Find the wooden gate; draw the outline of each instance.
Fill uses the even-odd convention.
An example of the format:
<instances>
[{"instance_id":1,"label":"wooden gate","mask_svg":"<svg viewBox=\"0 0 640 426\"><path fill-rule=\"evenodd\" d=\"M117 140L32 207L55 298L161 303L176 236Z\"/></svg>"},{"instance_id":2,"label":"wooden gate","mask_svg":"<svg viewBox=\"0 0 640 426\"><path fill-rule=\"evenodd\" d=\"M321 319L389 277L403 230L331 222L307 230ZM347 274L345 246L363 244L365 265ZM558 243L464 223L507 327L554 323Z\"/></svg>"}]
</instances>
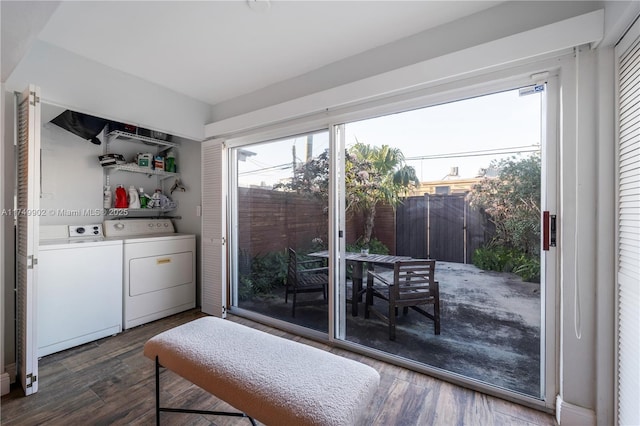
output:
<instances>
[{"instance_id":1,"label":"wooden gate","mask_svg":"<svg viewBox=\"0 0 640 426\"><path fill-rule=\"evenodd\" d=\"M396 237L396 254L419 258L426 258L459 263L471 263L474 250L482 246L489 240L492 233L491 227L483 214L470 208L464 194L442 195L434 195L426 194L423 196L406 198L397 208Z\"/></svg>"}]
</instances>

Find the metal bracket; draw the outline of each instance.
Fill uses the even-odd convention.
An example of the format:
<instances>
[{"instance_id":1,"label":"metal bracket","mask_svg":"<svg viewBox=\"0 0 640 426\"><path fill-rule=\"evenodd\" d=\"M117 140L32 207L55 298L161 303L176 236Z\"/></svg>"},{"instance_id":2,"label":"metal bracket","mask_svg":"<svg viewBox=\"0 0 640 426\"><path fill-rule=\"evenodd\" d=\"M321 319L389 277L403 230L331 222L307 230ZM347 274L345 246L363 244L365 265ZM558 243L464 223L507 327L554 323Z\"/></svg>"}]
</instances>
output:
<instances>
[{"instance_id":1,"label":"metal bracket","mask_svg":"<svg viewBox=\"0 0 640 426\"><path fill-rule=\"evenodd\" d=\"M26 377L26 387L30 389L37 380L37 376L31 375L33 374L28 374Z\"/></svg>"}]
</instances>

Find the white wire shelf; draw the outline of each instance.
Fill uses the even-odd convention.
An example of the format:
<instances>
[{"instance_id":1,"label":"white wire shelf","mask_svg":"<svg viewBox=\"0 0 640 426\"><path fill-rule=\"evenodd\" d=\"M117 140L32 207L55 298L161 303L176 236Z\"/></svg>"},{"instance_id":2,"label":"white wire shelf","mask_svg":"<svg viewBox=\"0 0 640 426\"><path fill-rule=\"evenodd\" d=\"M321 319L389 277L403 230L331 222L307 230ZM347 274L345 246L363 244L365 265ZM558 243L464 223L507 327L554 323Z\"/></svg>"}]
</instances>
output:
<instances>
[{"instance_id":1,"label":"white wire shelf","mask_svg":"<svg viewBox=\"0 0 640 426\"><path fill-rule=\"evenodd\" d=\"M178 177L180 173L175 173L162 170L158 169L153 169L145 167L141 167L134 163L126 163L124 164L116 164L103 166L103 168L112 171L122 171L134 173L144 174L150 176L158 176L164 179L174 177Z\"/></svg>"},{"instance_id":2,"label":"white wire shelf","mask_svg":"<svg viewBox=\"0 0 640 426\"><path fill-rule=\"evenodd\" d=\"M157 217L162 215L168 213L175 211L178 205L168 208L108 208L104 209L104 215L108 217L116 218L137 217Z\"/></svg>"},{"instance_id":3,"label":"white wire shelf","mask_svg":"<svg viewBox=\"0 0 640 426\"><path fill-rule=\"evenodd\" d=\"M110 141L119 139L136 141L151 145L168 147L171 148L176 148L180 145L174 142L166 141L145 136L133 134L125 132L119 130L115 130L106 134Z\"/></svg>"}]
</instances>

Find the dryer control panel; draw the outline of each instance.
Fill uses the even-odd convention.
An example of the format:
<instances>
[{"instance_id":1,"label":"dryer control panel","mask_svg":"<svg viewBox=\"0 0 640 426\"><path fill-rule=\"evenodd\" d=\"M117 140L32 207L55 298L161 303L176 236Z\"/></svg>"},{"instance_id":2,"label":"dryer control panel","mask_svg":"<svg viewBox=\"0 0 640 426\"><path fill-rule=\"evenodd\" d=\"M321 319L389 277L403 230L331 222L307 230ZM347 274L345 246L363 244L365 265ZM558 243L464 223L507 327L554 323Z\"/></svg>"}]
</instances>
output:
<instances>
[{"instance_id":1,"label":"dryer control panel","mask_svg":"<svg viewBox=\"0 0 640 426\"><path fill-rule=\"evenodd\" d=\"M166 234L175 233L175 229L171 219L163 218L157 219L134 219L112 220L106 220L103 225L105 236L111 237L150 236L160 234Z\"/></svg>"}]
</instances>

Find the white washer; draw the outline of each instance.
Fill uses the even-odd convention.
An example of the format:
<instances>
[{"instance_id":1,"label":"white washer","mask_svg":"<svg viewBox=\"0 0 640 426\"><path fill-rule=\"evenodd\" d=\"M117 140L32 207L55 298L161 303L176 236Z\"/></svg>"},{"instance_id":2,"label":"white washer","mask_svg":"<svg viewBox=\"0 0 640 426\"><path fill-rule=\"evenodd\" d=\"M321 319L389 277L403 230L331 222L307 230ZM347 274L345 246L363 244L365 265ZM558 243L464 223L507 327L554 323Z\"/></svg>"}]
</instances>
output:
<instances>
[{"instance_id":1,"label":"white washer","mask_svg":"<svg viewBox=\"0 0 640 426\"><path fill-rule=\"evenodd\" d=\"M103 238L100 225L70 226L41 226L41 235L49 239L39 241L38 276L36 288L38 356L43 356L122 332L122 241L108 241Z\"/></svg>"},{"instance_id":2,"label":"white washer","mask_svg":"<svg viewBox=\"0 0 640 426\"><path fill-rule=\"evenodd\" d=\"M105 221L103 225L105 234L109 240L116 239L123 240L123 328L127 329L196 307L196 269L195 234L177 234L170 219L125 219Z\"/></svg>"}]
</instances>

